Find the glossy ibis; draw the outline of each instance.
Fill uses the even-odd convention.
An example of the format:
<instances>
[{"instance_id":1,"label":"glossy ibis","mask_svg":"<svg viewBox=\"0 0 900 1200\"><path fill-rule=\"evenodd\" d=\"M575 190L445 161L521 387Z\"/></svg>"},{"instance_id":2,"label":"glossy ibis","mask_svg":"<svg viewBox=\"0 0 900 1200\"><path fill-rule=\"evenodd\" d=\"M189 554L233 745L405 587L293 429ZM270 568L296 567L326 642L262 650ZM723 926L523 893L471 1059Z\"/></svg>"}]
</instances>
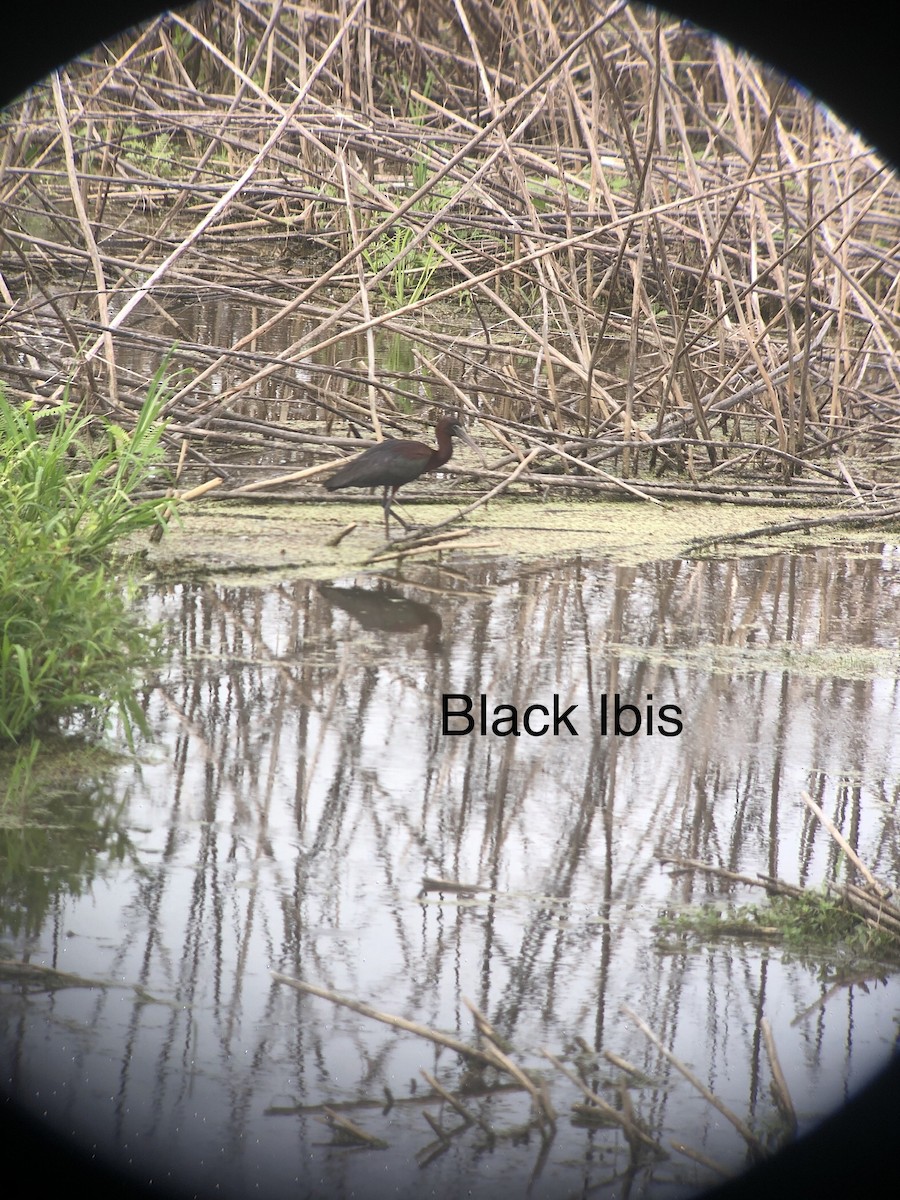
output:
<instances>
[{"instance_id":1,"label":"glossy ibis","mask_svg":"<svg viewBox=\"0 0 900 1200\"><path fill-rule=\"evenodd\" d=\"M398 489L429 471L437 470L449 460L452 454L452 438L457 436L477 451L476 446L459 420L452 417L442 417L436 425L437 450L421 442L389 438L371 447L340 469L325 482L324 486L331 491L351 487L382 487L384 491L383 503L386 535L389 539L389 514ZM396 512L395 517L406 529L410 528Z\"/></svg>"}]
</instances>

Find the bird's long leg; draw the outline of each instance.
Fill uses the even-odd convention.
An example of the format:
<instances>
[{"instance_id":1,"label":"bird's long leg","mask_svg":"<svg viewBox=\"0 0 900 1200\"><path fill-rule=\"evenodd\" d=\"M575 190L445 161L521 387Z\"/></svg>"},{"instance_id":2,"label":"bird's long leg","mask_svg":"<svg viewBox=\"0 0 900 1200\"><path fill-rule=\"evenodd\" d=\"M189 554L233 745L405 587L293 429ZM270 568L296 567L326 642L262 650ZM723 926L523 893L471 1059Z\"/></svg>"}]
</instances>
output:
<instances>
[{"instance_id":1,"label":"bird's long leg","mask_svg":"<svg viewBox=\"0 0 900 1200\"><path fill-rule=\"evenodd\" d=\"M391 514L397 488L384 487L384 507L386 538L390 541L389 526L389 515ZM404 530L409 531L411 527L394 509L393 514L394 518L403 526Z\"/></svg>"},{"instance_id":2,"label":"bird's long leg","mask_svg":"<svg viewBox=\"0 0 900 1200\"><path fill-rule=\"evenodd\" d=\"M391 490L388 486L385 486L383 492L383 506L385 525L385 532L386 540L390 542L389 523L389 514L392 501Z\"/></svg>"}]
</instances>

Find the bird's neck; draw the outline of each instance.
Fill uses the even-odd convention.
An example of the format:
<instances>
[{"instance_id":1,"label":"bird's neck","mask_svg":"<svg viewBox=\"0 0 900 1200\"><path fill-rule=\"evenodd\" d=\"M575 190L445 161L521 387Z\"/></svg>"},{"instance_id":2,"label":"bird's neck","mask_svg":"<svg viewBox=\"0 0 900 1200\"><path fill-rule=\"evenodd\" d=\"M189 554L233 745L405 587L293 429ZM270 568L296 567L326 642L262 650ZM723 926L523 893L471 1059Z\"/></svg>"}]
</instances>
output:
<instances>
[{"instance_id":1,"label":"bird's neck","mask_svg":"<svg viewBox=\"0 0 900 1200\"><path fill-rule=\"evenodd\" d=\"M452 456L452 440L448 437L446 444L440 444L437 450L433 451L430 462L429 470L436 470L443 466Z\"/></svg>"},{"instance_id":2,"label":"bird's neck","mask_svg":"<svg viewBox=\"0 0 900 1200\"><path fill-rule=\"evenodd\" d=\"M451 458L453 449L452 440L452 435L449 430L443 428L439 428L436 433L436 437L438 446L437 450L433 451L430 462L429 470L434 470L438 469L442 466Z\"/></svg>"}]
</instances>

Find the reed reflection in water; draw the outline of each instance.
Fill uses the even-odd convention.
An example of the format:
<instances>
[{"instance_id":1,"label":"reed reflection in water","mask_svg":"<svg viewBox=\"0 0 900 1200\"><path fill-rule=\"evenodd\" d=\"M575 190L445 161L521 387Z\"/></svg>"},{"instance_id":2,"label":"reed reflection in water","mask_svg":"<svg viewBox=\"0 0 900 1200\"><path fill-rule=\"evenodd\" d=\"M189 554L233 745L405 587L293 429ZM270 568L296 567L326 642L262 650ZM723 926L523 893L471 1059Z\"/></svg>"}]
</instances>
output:
<instances>
[{"instance_id":1,"label":"reed reflection in water","mask_svg":"<svg viewBox=\"0 0 900 1200\"><path fill-rule=\"evenodd\" d=\"M478 1127L422 1168L414 1156L435 1137L422 1118L422 1066L455 1088L461 1070L453 1054L271 982L271 970L282 971L473 1041L469 997L510 1041L521 1064L547 1070L540 1046L571 1059L576 1041L626 1057L648 1076L631 1097L643 1121L666 1143L679 1140L736 1171L747 1163L746 1146L620 1011L626 1003L735 1111L762 1132L774 1116L759 1019L769 1017L803 1130L835 1106L887 1058L900 991L892 978L832 988L840 962L829 967L761 941L674 941L657 934L659 913L697 904L763 900L706 875L664 870L658 855L680 855L811 885L844 871L833 844L799 801L804 788L818 800L878 876L896 887L900 876L895 818L900 770L896 627L900 559L880 545L854 559L829 553L617 567L585 561L526 567L505 560L408 569L404 576L250 587L217 582L174 584L149 600L181 641L171 671L147 697L156 740L139 768L123 767L117 782L132 853L102 856L90 896L59 899L12 938L16 954L121 986L4 997L3 1069L17 1096L105 1152L203 1193L280 1195L301 1181L332 1195L492 1195L498 1185L539 1196L566 1195L585 1184L607 1194L630 1160L620 1131L576 1127L567 1116L575 1091L561 1076L548 1076L560 1119L552 1145L498 1143L491 1153L476 1151ZM684 1195L715 1181L705 1166L678 1157L640 1167L632 1195ZM387 1153L330 1148L319 1106L351 1101L353 1118L392 1147ZM488 708L545 706L550 727L544 736L479 734L480 695ZM497 1128L528 1120L528 1099L509 1092L470 1101ZM442 696L472 696L475 730L467 736L442 733ZM487 889L473 897L420 891L423 876L475 882ZM642 716L639 733L614 736L615 696ZM577 732L553 732L554 695ZM585 1078L602 1091L609 1067L589 1062ZM680 711L681 733L660 723L664 705Z\"/></svg>"}]
</instances>

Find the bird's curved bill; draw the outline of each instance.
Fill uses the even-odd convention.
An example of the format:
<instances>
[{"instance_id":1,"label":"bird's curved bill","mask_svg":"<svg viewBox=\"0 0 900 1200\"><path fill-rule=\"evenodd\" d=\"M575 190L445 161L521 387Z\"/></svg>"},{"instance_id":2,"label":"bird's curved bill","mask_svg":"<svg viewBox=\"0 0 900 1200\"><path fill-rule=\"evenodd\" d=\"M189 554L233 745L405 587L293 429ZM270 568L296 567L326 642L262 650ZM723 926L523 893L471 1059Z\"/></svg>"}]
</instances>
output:
<instances>
[{"instance_id":1,"label":"bird's curved bill","mask_svg":"<svg viewBox=\"0 0 900 1200\"><path fill-rule=\"evenodd\" d=\"M486 463L485 457L481 449L468 432L463 425L457 425L456 430L456 436L478 454L481 459L482 463Z\"/></svg>"}]
</instances>

